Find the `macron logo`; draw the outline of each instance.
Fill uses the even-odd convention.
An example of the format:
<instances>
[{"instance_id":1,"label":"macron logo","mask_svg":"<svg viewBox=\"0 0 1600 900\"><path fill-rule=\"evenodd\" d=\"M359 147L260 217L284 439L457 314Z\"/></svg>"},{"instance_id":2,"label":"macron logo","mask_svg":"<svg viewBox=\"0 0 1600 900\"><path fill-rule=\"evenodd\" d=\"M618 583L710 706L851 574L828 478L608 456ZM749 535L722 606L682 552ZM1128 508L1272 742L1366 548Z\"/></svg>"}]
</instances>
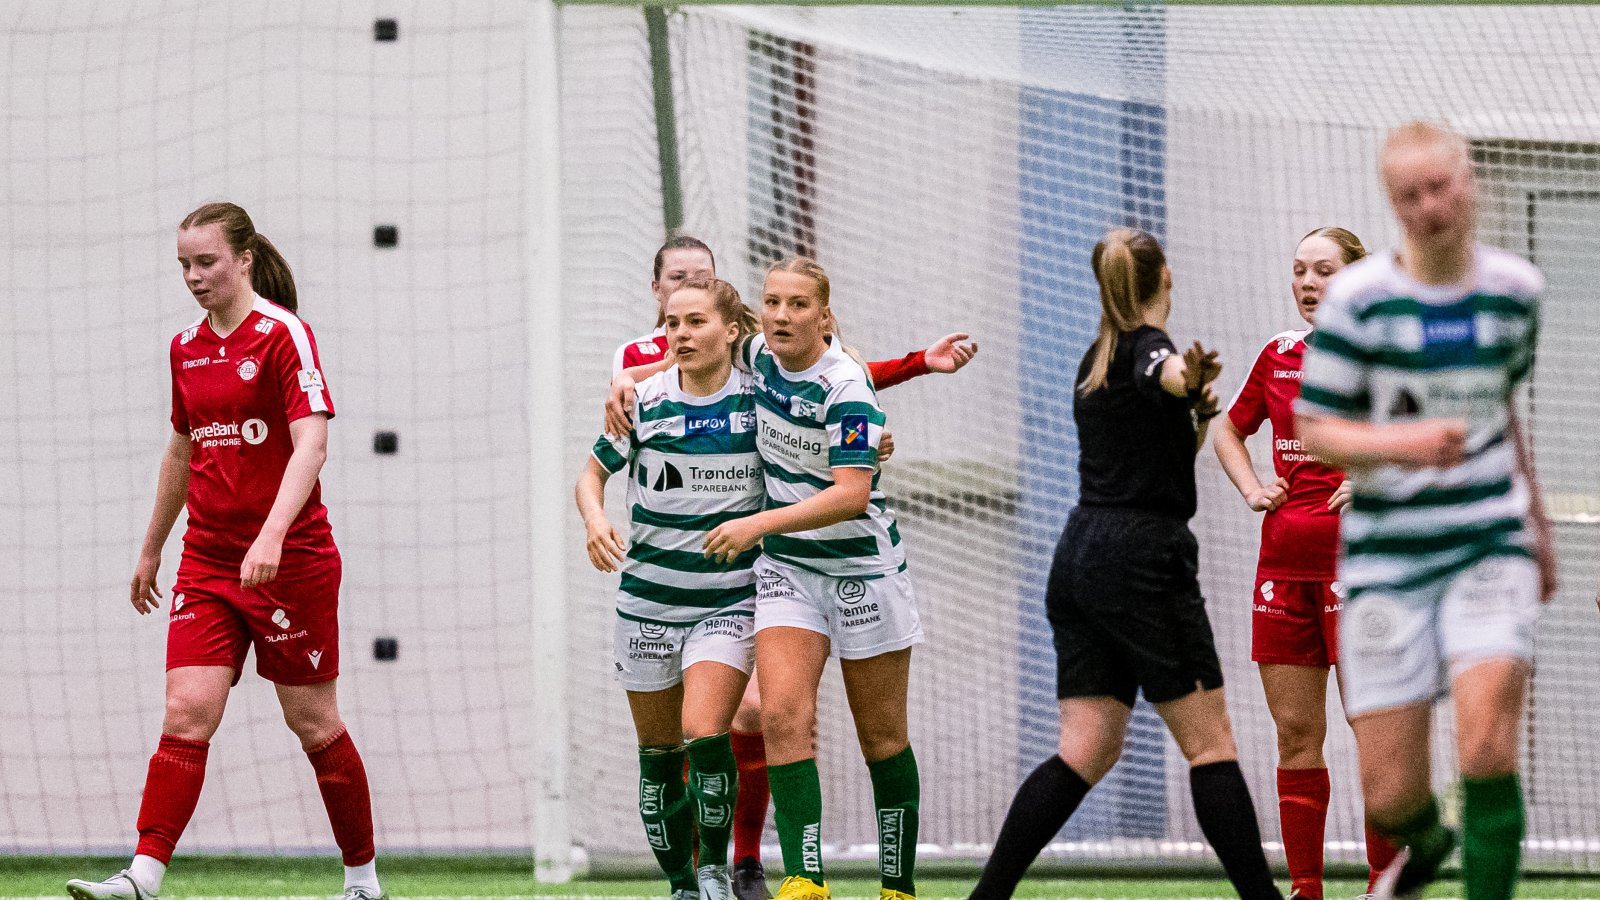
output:
<instances>
[{"instance_id":1,"label":"macron logo","mask_svg":"<svg viewBox=\"0 0 1600 900\"><path fill-rule=\"evenodd\" d=\"M321 659L323 654L321 650L315 650L308 653L308 658L314 670L319 668Z\"/></svg>"}]
</instances>

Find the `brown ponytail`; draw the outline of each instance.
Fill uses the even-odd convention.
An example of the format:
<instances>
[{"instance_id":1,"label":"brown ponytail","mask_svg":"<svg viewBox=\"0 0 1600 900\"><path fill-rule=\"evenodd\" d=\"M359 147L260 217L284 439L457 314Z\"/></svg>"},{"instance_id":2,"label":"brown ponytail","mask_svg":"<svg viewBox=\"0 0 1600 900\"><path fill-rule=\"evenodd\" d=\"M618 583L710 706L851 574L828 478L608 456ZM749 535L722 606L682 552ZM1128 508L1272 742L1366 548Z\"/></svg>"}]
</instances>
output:
<instances>
[{"instance_id":1,"label":"brown ponytail","mask_svg":"<svg viewBox=\"0 0 1600 900\"><path fill-rule=\"evenodd\" d=\"M225 239L236 256L248 251L253 255L250 270L251 287L256 294L292 312L297 312L297 294L291 268L272 242L258 232L246 211L230 202L215 202L200 206L185 217L179 227L184 229L216 223L220 225Z\"/></svg>"},{"instance_id":2,"label":"brown ponytail","mask_svg":"<svg viewBox=\"0 0 1600 900\"><path fill-rule=\"evenodd\" d=\"M1085 396L1105 386L1118 334L1138 328L1145 309L1160 289L1165 262L1164 254L1158 241L1150 234L1141 230L1123 228L1110 231L1095 247L1091 257L1092 268L1099 284L1102 312L1098 335L1093 345L1089 373L1078 387L1080 396Z\"/></svg>"}]
</instances>

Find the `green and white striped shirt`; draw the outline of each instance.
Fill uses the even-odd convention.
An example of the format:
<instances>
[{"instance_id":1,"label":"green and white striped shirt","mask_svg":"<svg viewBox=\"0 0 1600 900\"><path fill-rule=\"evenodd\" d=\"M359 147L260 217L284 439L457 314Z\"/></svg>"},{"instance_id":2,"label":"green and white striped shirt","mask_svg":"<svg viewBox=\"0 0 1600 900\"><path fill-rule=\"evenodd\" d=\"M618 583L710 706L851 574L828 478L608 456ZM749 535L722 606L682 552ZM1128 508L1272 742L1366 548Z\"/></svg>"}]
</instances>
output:
<instances>
[{"instance_id":1,"label":"green and white striped shirt","mask_svg":"<svg viewBox=\"0 0 1600 900\"><path fill-rule=\"evenodd\" d=\"M712 397L694 397L680 389L678 368L674 366L636 385L632 432L615 441L601 435L593 447L594 457L609 473L629 469L630 545L622 570L617 612L625 618L660 624L690 624L720 613L725 608L756 595L753 565L760 552L752 548L731 563L714 562L702 553L705 535L720 524L760 511L764 496L760 458L755 447L756 416L750 375L735 368L725 386Z\"/></svg>"},{"instance_id":2,"label":"green and white striped shirt","mask_svg":"<svg viewBox=\"0 0 1600 900\"><path fill-rule=\"evenodd\" d=\"M1516 388L1530 375L1537 336L1539 295L1544 279L1526 259L1478 245L1469 282L1463 286L1425 285L1408 276L1391 255L1375 256L1347 267L1336 276L1321 307L1304 365L1297 412L1378 424L1457 417L1467 422L1466 460L1454 467L1411 469L1388 465L1351 473L1353 500L1343 517L1340 577L1353 593L1376 588L1405 590L1447 577L1488 556L1532 554L1525 524L1530 495L1517 469L1508 427Z\"/></svg>"},{"instance_id":3,"label":"green and white striped shirt","mask_svg":"<svg viewBox=\"0 0 1600 900\"><path fill-rule=\"evenodd\" d=\"M868 512L820 529L768 536L764 541L764 553L782 562L832 577L875 578L905 569L905 560L895 519L878 484L877 455L885 418L865 370L834 341L815 365L802 372L785 372L771 353L762 334L748 340L741 353L754 381L758 427L757 443L764 471L768 508L782 508L813 496L833 485L833 467L874 469Z\"/></svg>"}]
</instances>

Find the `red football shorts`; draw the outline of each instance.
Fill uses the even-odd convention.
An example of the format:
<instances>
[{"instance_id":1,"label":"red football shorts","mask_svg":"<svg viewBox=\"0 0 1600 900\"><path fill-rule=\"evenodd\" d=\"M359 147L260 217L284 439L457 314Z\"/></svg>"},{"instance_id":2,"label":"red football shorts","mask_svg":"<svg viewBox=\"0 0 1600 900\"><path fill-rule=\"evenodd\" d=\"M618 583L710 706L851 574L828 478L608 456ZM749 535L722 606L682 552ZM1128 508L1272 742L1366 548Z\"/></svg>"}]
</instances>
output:
<instances>
[{"instance_id":1,"label":"red football shorts","mask_svg":"<svg viewBox=\"0 0 1600 900\"><path fill-rule=\"evenodd\" d=\"M343 566L337 560L312 572L286 578L280 571L279 578L253 589L242 588L238 574L224 576L181 567L170 606L166 669L188 666L229 666L235 669L235 684L252 644L256 648L258 674L279 685L305 685L336 679L339 659L338 596Z\"/></svg>"},{"instance_id":2,"label":"red football shorts","mask_svg":"<svg viewBox=\"0 0 1600 900\"><path fill-rule=\"evenodd\" d=\"M1328 667L1338 662L1338 632L1337 617L1343 598L1334 590L1338 582L1315 581L1291 581L1258 577L1253 602L1252 629L1252 660L1258 663Z\"/></svg>"}]
</instances>

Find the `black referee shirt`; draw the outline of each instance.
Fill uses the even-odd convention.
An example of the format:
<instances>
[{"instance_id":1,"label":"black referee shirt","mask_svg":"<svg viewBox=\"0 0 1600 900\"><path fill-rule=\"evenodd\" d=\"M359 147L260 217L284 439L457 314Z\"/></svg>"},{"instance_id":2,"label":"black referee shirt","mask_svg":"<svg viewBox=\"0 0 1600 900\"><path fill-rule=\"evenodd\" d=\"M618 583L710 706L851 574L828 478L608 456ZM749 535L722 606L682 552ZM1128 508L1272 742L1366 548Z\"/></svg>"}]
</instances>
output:
<instances>
[{"instance_id":1,"label":"black referee shirt","mask_svg":"<svg viewBox=\"0 0 1600 900\"><path fill-rule=\"evenodd\" d=\"M1188 399L1171 396L1160 386L1159 373L1162 362L1177 351L1165 332L1149 325L1118 334L1105 386L1084 397L1074 391L1074 419L1079 435L1080 506L1133 508L1189 520L1196 511L1195 460L1197 452L1195 427ZM1093 347L1080 364L1076 384L1082 384L1089 370Z\"/></svg>"}]
</instances>

